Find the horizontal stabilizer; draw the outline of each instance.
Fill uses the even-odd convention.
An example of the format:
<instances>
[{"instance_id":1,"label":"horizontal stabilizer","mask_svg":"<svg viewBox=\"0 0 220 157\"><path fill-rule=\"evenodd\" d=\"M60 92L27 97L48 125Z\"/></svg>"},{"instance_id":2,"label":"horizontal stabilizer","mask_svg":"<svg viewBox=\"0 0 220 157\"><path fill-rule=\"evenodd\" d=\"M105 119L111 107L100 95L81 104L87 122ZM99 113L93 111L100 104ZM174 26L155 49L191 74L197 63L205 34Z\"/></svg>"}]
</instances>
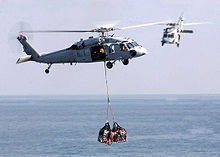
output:
<instances>
[{"instance_id":1,"label":"horizontal stabilizer","mask_svg":"<svg viewBox=\"0 0 220 157\"><path fill-rule=\"evenodd\" d=\"M25 62L30 61L32 57L31 55L26 55L28 56L21 57L17 60L16 64L22 63Z\"/></svg>"},{"instance_id":2,"label":"horizontal stabilizer","mask_svg":"<svg viewBox=\"0 0 220 157\"><path fill-rule=\"evenodd\" d=\"M183 30L180 32L185 33L193 33L193 30Z\"/></svg>"}]
</instances>

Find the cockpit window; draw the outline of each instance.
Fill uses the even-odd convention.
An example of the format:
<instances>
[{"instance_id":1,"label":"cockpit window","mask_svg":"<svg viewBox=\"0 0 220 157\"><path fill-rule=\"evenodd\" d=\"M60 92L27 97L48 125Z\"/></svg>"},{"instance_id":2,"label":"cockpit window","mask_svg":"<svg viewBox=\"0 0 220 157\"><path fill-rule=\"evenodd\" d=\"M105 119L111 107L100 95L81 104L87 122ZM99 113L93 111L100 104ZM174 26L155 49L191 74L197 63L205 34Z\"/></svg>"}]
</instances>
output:
<instances>
[{"instance_id":1,"label":"cockpit window","mask_svg":"<svg viewBox=\"0 0 220 157\"><path fill-rule=\"evenodd\" d=\"M132 45L136 46L140 46L136 43L138 42L132 42Z\"/></svg>"},{"instance_id":2,"label":"cockpit window","mask_svg":"<svg viewBox=\"0 0 220 157\"><path fill-rule=\"evenodd\" d=\"M134 47L131 43L127 43L127 47L130 49Z\"/></svg>"},{"instance_id":3,"label":"cockpit window","mask_svg":"<svg viewBox=\"0 0 220 157\"><path fill-rule=\"evenodd\" d=\"M174 38L174 34L168 34L169 39L170 38Z\"/></svg>"},{"instance_id":4,"label":"cockpit window","mask_svg":"<svg viewBox=\"0 0 220 157\"><path fill-rule=\"evenodd\" d=\"M124 44L120 44L120 51L126 51L126 46Z\"/></svg>"}]
</instances>

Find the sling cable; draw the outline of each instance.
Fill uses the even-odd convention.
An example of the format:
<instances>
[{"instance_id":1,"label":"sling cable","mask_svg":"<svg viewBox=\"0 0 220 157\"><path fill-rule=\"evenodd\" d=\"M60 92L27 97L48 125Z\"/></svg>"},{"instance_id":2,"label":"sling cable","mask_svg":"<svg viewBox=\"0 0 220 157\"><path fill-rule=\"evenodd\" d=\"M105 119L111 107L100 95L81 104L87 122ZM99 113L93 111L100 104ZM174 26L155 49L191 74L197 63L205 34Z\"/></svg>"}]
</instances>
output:
<instances>
[{"instance_id":1,"label":"sling cable","mask_svg":"<svg viewBox=\"0 0 220 157\"><path fill-rule=\"evenodd\" d=\"M110 102L109 89L107 75L107 70L104 61L104 66L105 80L107 92L107 119L105 124L104 127L101 128L99 132L98 139L99 142L107 144L111 146L113 142L115 143L119 143L126 142L127 133L125 129L120 126L119 125L116 121L114 116ZM111 110L111 114L114 122L113 123L113 127L111 130L110 125L108 119L109 108Z\"/></svg>"}]
</instances>

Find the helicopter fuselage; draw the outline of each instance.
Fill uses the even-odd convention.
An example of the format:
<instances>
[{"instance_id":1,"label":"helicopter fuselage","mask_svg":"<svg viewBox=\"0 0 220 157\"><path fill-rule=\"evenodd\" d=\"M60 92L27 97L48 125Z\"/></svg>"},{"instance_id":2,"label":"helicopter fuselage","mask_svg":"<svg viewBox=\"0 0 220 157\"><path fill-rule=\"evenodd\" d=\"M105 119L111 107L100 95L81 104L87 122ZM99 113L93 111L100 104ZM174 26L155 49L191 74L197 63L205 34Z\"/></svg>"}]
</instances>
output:
<instances>
[{"instance_id":1,"label":"helicopter fuselage","mask_svg":"<svg viewBox=\"0 0 220 157\"><path fill-rule=\"evenodd\" d=\"M129 59L142 56L147 54L147 50L141 46L137 44L134 40L118 37L97 37L95 38L91 37L85 40L81 39L80 41L75 43L71 46L65 49L49 53L38 53L27 41L27 37L22 35L17 38L22 45L23 45L24 51L28 56L22 57L18 59L17 63L20 63L28 61L33 61L41 63L46 63L50 65L57 63L86 63L101 62L105 61L110 62L111 66L106 66L112 68L112 63L118 60L122 60L123 64L127 65Z\"/></svg>"},{"instance_id":2,"label":"helicopter fuselage","mask_svg":"<svg viewBox=\"0 0 220 157\"><path fill-rule=\"evenodd\" d=\"M162 43L162 47L165 44L176 44L178 48L180 44L180 38L182 33L193 33L193 30L183 30L183 25L184 19L183 17L179 17L178 23L170 23L166 24L170 27L165 28L163 32L163 36L161 41ZM199 24L197 23L192 23L195 24ZM190 25L192 25L191 23Z\"/></svg>"},{"instance_id":3,"label":"helicopter fuselage","mask_svg":"<svg viewBox=\"0 0 220 157\"><path fill-rule=\"evenodd\" d=\"M134 40L117 37L94 38L90 37L90 38L86 40L82 40L74 44L70 47L65 49L50 53L46 54L43 54L37 61L37 62L44 63L87 63L93 62L108 61L112 61L128 59L141 56L147 54L147 53L146 49L136 43Z\"/></svg>"},{"instance_id":4,"label":"helicopter fuselage","mask_svg":"<svg viewBox=\"0 0 220 157\"><path fill-rule=\"evenodd\" d=\"M162 39L161 43L162 41L162 45L167 44L177 44L177 46L180 42L181 29L175 26L171 26L173 27L168 27L165 29L164 30Z\"/></svg>"}]
</instances>

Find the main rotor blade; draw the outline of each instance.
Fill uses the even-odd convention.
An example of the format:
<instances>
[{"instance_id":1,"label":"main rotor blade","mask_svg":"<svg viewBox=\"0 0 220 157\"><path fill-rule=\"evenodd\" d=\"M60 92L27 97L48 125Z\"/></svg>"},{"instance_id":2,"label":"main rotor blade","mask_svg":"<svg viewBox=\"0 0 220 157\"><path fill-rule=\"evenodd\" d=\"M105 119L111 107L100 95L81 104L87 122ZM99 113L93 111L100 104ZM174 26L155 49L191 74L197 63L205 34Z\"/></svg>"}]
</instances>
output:
<instances>
[{"instance_id":1,"label":"main rotor blade","mask_svg":"<svg viewBox=\"0 0 220 157\"><path fill-rule=\"evenodd\" d=\"M116 30L122 30L136 28L148 26L155 25L167 24L168 22L169 21L165 21L161 22L149 23L148 23L137 25L130 26L118 28L114 29Z\"/></svg>"},{"instance_id":2,"label":"main rotor blade","mask_svg":"<svg viewBox=\"0 0 220 157\"><path fill-rule=\"evenodd\" d=\"M186 26L195 25L208 24L214 24L211 22L197 22L193 23L185 23L182 25Z\"/></svg>"},{"instance_id":3,"label":"main rotor blade","mask_svg":"<svg viewBox=\"0 0 220 157\"><path fill-rule=\"evenodd\" d=\"M76 33L91 32L95 32L95 30L24 30L19 32L28 33Z\"/></svg>"}]
</instances>

